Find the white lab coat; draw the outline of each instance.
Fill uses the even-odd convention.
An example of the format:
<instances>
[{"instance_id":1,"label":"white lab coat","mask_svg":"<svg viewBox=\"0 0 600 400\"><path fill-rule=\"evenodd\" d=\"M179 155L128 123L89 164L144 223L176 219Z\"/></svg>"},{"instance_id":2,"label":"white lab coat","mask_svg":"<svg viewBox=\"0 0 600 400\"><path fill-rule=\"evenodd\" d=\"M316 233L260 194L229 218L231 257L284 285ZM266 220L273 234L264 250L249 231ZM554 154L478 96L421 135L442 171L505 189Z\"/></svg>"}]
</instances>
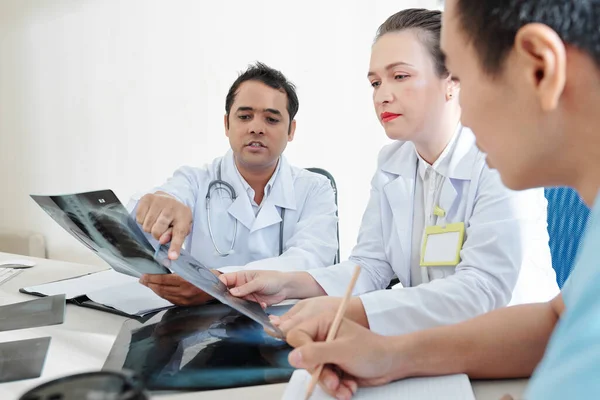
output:
<instances>
[{"instance_id":1,"label":"white lab coat","mask_svg":"<svg viewBox=\"0 0 600 400\"><path fill-rule=\"evenodd\" d=\"M410 142L396 142L385 147L380 152L377 170L372 180L371 197L363 217L358 240L349 260L334 266L320 270L309 271L329 295L342 296L355 264L361 265L362 270L353 294L360 295L372 330L381 334L394 335L462 321L506 305L549 300L559 291L551 261L547 229L547 204L542 188L520 192L511 191L503 185L497 172L487 167L484 155L477 149L472 132L464 127L460 133L450 161L448 176L441 188L439 206L446 211L446 217L438 219L438 224L464 222L466 228L460 263L455 267L428 267L430 282L410 288L411 230L417 159L414 145ZM394 274L398 277L404 288L384 291Z\"/></svg>"},{"instance_id":2,"label":"white lab coat","mask_svg":"<svg viewBox=\"0 0 600 400\"><path fill-rule=\"evenodd\" d=\"M192 256L209 268L225 272L231 272L243 269L296 271L325 267L332 263L338 248L336 207L333 190L329 180L324 176L299 168L290 166L283 155L270 192L265 195L260 210L256 216L240 175L236 170L232 153L230 150L224 157L215 159L212 163L202 168L182 167L162 186L155 188L150 192L162 191L170 194L189 207L193 213L192 231L183 245ZM224 258L217 254L209 234L207 219L206 196L209 183L216 179L218 166L222 165L222 179L234 187L237 197L233 203L228 193L221 190L211 190L211 224L216 244L222 252L229 250L233 239L234 221L238 223L234 252ZM281 207L286 209L284 217L283 254L279 257L279 247ZM135 211L137 202L142 195L134 196L129 208Z\"/></svg>"}]
</instances>

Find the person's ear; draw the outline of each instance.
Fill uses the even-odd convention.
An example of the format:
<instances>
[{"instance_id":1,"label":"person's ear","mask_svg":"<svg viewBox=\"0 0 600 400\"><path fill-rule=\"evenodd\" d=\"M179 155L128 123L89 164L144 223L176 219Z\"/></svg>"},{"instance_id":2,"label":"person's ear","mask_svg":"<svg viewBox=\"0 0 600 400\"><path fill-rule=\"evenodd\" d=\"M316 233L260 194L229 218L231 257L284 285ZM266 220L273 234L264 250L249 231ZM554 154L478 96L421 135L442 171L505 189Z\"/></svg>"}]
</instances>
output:
<instances>
[{"instance_id":1,"label":"person's ear","mask_svg":"<svg viewBox=\"0 0 600 400\"><path fill-rule=\"evenodd\" d=\"M293 141L296 128L296 119L292 120L289 127L288 136L288 142L292 142Z\"/></svg>"},{"instance_id":2,"label":"person's ear","mask_svg":"<svg viewBox=\"0 0 600 400\"><path fill-rule=\"evenodd\" d=\"M566 46L555 31L546 25L537 23L531 23L521 28L517 33L514 46L515 58L520 73L524 73L526 81L530 83L537 96L542 110L547 111L554 110L558 105L561 96L565 88L566 80Z\"/></svg>"},{"instance_id":3,"label":"person's ear","mask_svg":"<svg viewBox=\"0 0 600 400\"><path fill-rule=\"evenodd\" d=\"M224 123L225 133L228 138L229 135L229 116L230 115L226 114L224 116Z\"/></svg>"},{"instance_id":4,"label":"person's ear","mask_svg":"<svg viewBox=\"0 0 600 400\"><path fill-rule=\"evenodd\" d=\"M446 101L449 101L457 97L459 93L460 88L460 84L458 80L453 79L451 75L446 79Z\"/></svg>"}]
</instances>

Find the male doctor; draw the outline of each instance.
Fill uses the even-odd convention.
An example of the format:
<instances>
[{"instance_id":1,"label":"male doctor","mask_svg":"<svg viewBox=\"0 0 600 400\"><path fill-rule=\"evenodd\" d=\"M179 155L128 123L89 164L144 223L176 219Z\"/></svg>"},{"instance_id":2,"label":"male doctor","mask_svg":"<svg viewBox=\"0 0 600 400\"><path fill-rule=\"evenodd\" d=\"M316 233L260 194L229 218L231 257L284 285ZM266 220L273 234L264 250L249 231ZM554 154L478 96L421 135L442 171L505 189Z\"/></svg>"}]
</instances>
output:
<instances>
[{"instance_id":1,"label":"male doctor","mask_svg":"<svg viewBox=\"0 0 600 400\"><path fill-rule=\"evenodd\" d=\"M136 219L145 232L149 233L162 244L170 243L169 257L176 260L183 245L192 256L218 274L243 269L278 270L306 270L330 265L338 249L336 208L333 190L328 178L290 165L282 154L288 142L293 141L296 125L295 118L299 105L294 85L280 72L257 62L240 75L231 87L226 98L225 131L232 149L203 168L182 167L163 185L146 194L133 206ZM210 300L210 296L175 274L165 275L144 275L139 281L160 296L177 305L196 305Z\"/></svg>"}]
</instances>

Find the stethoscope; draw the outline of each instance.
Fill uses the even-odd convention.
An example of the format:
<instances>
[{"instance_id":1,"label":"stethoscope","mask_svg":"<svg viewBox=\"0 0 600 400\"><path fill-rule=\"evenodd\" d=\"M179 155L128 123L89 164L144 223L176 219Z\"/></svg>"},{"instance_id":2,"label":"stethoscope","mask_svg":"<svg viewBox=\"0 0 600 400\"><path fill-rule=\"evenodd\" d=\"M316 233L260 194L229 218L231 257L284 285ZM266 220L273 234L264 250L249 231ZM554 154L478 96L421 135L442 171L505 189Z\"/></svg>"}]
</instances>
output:
<instances>
[{"instance_id":1,"label":"stethoscope","mask_svg":"<svg viewBox=\"0 0 600 400\"><path fill-rule=\"evenodd\" d=\"M221 163L220 161L217 170L217 179L210 182L207 190L206 199L206 204L208 228L210 237L216 252L221 257L226 257L234 252L235 243L236 241L238 220L235 218L234 227L234 232L232 242L228 251L221 251L217 245L214 237L211 225L210 210L211 190L222 190L229 194L232 200L232 202L236 200L237 196L236 192L232 185L222 180ZM281 217L279 237L279 255L283 254L283 236L284 224L285 208L281 208L280 217Z\"/></svg>"}]
</instances>

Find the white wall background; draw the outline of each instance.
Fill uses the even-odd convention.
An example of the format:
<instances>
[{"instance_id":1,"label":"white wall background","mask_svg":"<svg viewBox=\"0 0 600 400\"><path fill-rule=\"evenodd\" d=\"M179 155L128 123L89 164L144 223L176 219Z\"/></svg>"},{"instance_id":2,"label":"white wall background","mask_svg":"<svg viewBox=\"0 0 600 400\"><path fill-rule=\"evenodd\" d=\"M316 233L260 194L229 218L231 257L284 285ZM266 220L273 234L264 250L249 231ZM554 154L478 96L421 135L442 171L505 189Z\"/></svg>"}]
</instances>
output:
<instances>
[{"instance_id":1,"label":"white wall background","mask_svg":"<svg viewBox=\"0 0 600 400\"><path fill-rule=\"evenodd\" d=\"M29 199L28 194L58 194L112 188L124 203L134 193L159 184L182 164L200 165L225 152L228 146L222 126L225 94L235 78L249 63L259 60L283 71L298 87L300 102L296 137L285 152L289 160L297 166L320 166L330 171L338 181L342 256L346 258L355 242L362 214L368 199L370 178L375 168L377 151L388 141L373 112L370 87L366 78L371 44L377 27L391 14L406 7L435 7L438 1L382 0L291 1L247 0L212 1L174 0L1 0L0 13L0 228L35 230L47 236L50 258L98 264L103 262L69 236Z\"/></svg>"}]
</instances>

